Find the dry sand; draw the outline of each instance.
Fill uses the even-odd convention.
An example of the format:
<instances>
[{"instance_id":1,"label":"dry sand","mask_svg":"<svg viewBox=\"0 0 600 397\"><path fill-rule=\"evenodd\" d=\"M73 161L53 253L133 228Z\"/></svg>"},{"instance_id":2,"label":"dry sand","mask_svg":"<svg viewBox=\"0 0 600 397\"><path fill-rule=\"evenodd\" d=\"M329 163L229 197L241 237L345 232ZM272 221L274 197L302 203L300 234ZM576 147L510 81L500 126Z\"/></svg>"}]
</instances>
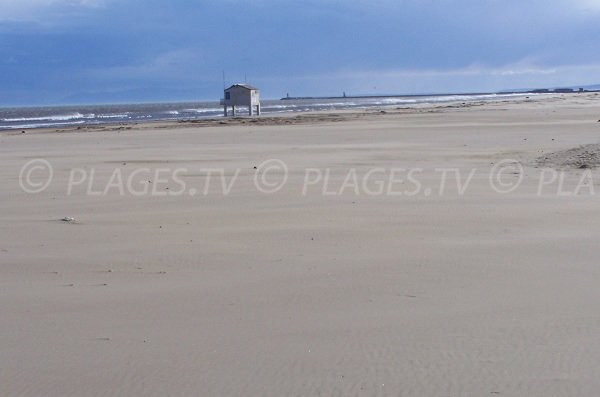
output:
<instances>
[{"instance_id":1,"label":"dry sand","mask_svg":"<svg viewBox=\"0 0 600 397\"><path fill-rule=\"evenodd\" d=\"M600 273L598 250L600 239L600 181L595 169L600 137L600 97L588 93L484 104L429 107L307 115L257 122L159 124L0 135L0 396L540 396L596 396L600 391ZM95 170L92 193L102 192L117 168L124 177L141 169L186 169L178 176L187 186L183 195L121 194L116 183L107 195L87 194L85 183L66 191L72 169L88 176ZM352 185L336 196L352 168L362 177L374 166L383 174L399 168L417 168L422 189L412 196L356 194ZM28 160L44 158L53 166L54 179L42 194L25 194L19 184L19 173ZM260 193L253 182L255 173L269 182L278 175L261 168L268 159L282 159L289 169L289 179L277 194ZM516 162L525 168L501 175L504 183L522 180L514 192L504 195L492 190L488 175L495 165ZM452 178L440 195L441 168L460 170L463 183L473 169L477 170L462 196ZM566 193L549 182L539 196L539 173L549 166L566 174ZM229 195L223 195L217 178L204 196L207 168L222 169L228 182L240 170ZM180 185L141 173L134 188L151 187L162 193L179 191ZM306 168L331 171L325 196L321 184L310 185L302 195ZM573 188L586 172L593 173L598 192ZM407 192L418 189L406 179L393 188ZM584 145L587 164L570 161L583 153L571 151Z\"/></svg>"}]
</instances>

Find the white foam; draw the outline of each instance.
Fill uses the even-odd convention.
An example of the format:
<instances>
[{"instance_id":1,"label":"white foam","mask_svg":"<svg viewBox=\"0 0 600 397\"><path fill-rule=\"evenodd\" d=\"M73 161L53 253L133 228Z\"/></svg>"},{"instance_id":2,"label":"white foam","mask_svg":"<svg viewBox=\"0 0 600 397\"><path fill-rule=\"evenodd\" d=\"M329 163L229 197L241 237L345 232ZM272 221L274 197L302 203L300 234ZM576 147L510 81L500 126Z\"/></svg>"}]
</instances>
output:
<instances>
[{"instance_id":1,"label":"white foam","mask_svg":"<svg viewBox=\"0 0 600 397\"><path fill-rule=\"evenodd\" d=\"M90 119L95 118L95 114L89 114L85 115L80 113L73 113L65 115L55 115L34 117L16 118L10 118L0 120L6 122L20 122L43 121L65 121L81 119Z\"/></svg>"},{"instance_id":2,"label":"white foam","mask_svg":"<svg viewBox=\"0 0 600 397\"><path fill-rule=\"evenodd\" d=\"M388 105L407 104L413 104L418 102L417 100L413 99L407 99L391 98L387 98L374 102L374 104L379 105Z\"/></svg>"},{"instance_id":3,"label":"white foam","mask_svg":"<svg viewBox=\"0 0 600 397\"><path fill-rule=\"evenodd\" d=\"M102 115L98 115L95 117L101 119L120 118L130 118L130 115L128 114L100 114Z\"/></svg>"},{"instance_id":4,"label":"white foam","mask_svg":"<svg viewBox=\"0 0 600 397\"><path fill-rule=\"evenodd\" d=\"M186 109L182 110L182 112L189 113L203 113L218 112L223 111L223 108L202 108L200 109Z\"/></svg>"},{"instance_id":5,"label":"white foam","mask_svg":"<svg viewBox=\"0 0 600 397\"><path fill-rule=\"evenodd\" d=\"M265 105L264 108L275 109L281 109L294 108L298 107L298 105Z\"/></svg>"},{"instance_id":6,"label":"white foam","mask_svg":"<svg viewBox=\"0 0 600 397\"><path fill-rule=\"evenodd\" d=\"M62 124L52 123L33 123L29 124L9 125L0 125L0 130L5 129L3 130L22 129L32 129L36 128L55 127ZM86 122L82 120L81 121L77 121L69 123L68 124L70 125L74 125L83 124Z\"/></svg>"}]
</instances>

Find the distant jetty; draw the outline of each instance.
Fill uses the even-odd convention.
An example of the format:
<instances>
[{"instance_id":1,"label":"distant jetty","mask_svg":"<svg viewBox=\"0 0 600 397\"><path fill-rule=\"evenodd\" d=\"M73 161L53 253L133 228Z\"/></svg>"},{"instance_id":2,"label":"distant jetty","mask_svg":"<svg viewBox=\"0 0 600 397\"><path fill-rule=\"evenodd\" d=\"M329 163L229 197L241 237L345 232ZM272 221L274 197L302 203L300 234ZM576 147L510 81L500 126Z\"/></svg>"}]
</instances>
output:
<instances>
[{"instance_id":1,"label":"distant jetty","mask_svg":"<svg viewBox=\"0 0 600 397\"><path fill-rule=\"evenodd\" d=\"M499 94L497 93L464 93L452 94L447 93L443 94L416 94L400 95L396 94L388 95L354 95L332 96L315 96L311 97L307 96L288 96L280 98L280 100L320 100L343 99L369 99L392 98L404 98L425 97L436 96L434 97L453 96L462 95L466 96L479 95L488 95Z\"/></svg>"},{"instance_id":2,"label":"distant jetty","mask_svg":"<svg viewBox=\"0 0 600 397\"><path fill-rule=\"evenodd\" d=\"M572 88L556 88L554 89L535 89L519 91L484 92L464 93L423 94L414 94L400 95L396 94L388 95L349 95L335 96L289 96L289 94L285 97L280 98L280 100L312 100L365 99L398 98L412 98L435 97L468 96L493 95L522 94L559 93L573 93L600 92L597 90L591 90L580 88L576 89Z\"/></svg>"}]
</instances>

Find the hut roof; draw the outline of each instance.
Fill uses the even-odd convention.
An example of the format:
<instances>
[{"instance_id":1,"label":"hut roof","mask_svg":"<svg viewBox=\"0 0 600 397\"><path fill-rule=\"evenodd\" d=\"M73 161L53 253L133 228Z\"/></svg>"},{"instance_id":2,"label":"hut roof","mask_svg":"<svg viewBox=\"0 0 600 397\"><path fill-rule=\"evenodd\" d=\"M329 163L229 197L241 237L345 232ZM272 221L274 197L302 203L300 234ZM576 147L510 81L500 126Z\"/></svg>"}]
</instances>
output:
<instances>
[{"instance_id":1,"label":"hut roof","mask_svg":"<svg viewBox=\"0 0 600 397\"><path fill-rule=\"evenodd\" d=\"M258 88L256 88L247 84L235 84L226 89L227 90L229 90L235 87L241 87L250 90L258 90Z\"/></svg>"}]
</instances>

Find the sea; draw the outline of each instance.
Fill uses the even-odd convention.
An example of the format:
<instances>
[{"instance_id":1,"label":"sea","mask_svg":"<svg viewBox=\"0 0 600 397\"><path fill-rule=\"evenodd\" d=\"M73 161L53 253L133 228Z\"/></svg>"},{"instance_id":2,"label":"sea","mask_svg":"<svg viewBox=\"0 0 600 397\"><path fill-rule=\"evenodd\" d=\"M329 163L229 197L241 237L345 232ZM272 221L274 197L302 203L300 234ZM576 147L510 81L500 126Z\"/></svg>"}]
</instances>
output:
<instances>
[{"instance_id":1,"label":"sea","mask_svg":"<svg viewBox=\"0 0 600 397\"><path fill-rule=\"evenodd\" d=\"M83 105L0 108L0 131L33 129L39 128L110 124L135 123L157 121L180 121L223 117L223 110L218 101L201 102L154 103L148 104L123 104ZM261 111L263 115L269 115L315 111L330 111L358 108L374 108L392 106L409 106L419 104L431 104L449 102L497 101L505 99L535 95L530 93L429 95L407 96L304 98L273 100L261 100ZM243 109L239 114L244 115Z\"/></svg>"}]
</instances>

